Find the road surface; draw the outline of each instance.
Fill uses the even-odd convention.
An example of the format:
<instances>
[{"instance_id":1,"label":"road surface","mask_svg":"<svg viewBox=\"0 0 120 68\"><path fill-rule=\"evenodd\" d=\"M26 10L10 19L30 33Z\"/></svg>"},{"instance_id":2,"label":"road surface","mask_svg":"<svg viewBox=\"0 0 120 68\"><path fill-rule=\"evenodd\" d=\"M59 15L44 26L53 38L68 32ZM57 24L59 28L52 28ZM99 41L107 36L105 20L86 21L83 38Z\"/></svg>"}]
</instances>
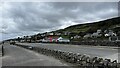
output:
<instances>
[{"instance_id":1,"label":"road surface","mask_svg":"<svg viewBox=\"0 0 120 68\"><path fill-rule=\"evenodd\" d=\"M53 44L39 43L17 43L19 44L31 46L36 47L41 47L45 48L54 49L65 51L67 51L75 53L86 54L92 56L90 57L95 57L96 56L104 58L104 59L107 58L114 60L120 60L120 58L117 56L120 56L120 53L118 53L118 48L117 47L103 46L92 46L84 45L78 46L80 45L75 45L61 44Z\"/></svg>"},{"instance_id":2,"label":"road surface","mask_svg":"<svg viewBox=\"0 0 120 68\"><path fill-rule=\"evenodd\" d=\"M54 58L48 56L42 55L37 53L23 48L13 45L6 44L4 45L5 53L4 57L2 57L2 66L69 66L67 64L60 61Z\"/></svg>"}]
</instances>

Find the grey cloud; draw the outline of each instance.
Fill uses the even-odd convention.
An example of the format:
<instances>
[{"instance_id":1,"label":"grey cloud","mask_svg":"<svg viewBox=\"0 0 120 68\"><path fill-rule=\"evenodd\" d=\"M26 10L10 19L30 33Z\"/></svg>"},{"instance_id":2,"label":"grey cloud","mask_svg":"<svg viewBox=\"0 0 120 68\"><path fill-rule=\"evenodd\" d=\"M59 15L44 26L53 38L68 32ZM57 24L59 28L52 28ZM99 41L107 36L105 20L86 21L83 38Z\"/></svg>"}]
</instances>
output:
<instances>
[{"instance_id":1,"label":"grey cloud","mask_svg":"<svg viewBox=\"0 0 120 68\"><path fill-rule=\"evenodd\" d=\"M28 3L26 7L26 3L21 5L18 5L18 7L12 9L11 12L12 13L14 13L10 16L14 18L14 22L15 22L19 25L17 25L19 29L29 30L27 31L31 30L38 29L38 31L41 29L45 29L55 27L58 25L60 25L59 22L60 24L59 20L60 18L55 16L58 16L53 13L52 15L50 10L50 13L48 9L48 12L46 9L45 11L46 7L45 6L45 10L44 8L40 8L36 6L32 6L32 2L30 6ZM38 6L40 3L37 3Z\"/></svg>"},{"instance_id":2,"label":"grey cloud","mask_svg":"<svg viewBox=\"0 0 120 68\"><path fill-rule=\"evenodd\" d=\"M118 4L115 2L109 3L111 2L73 2L75 3L71 2L72 3L67 2L63 2L59 3L60 2L53 4L54 6L54 8L59 9L61 9L62 14L66 16L68 17L66 18L71 18L76 19L76 18L80 19L83 18L88 20L86 21L95 20L100 18L104 19L105 17L105 19L111 17L119 15L117 14L118 10L117 11L118 7ZM108 14L108 13L111 9L116 11L117 12L112 12ZM105 15L99 14L99 12L103 12L104 14ZM80 23L84 22L85 21L81 21Z\"/></svg>"},{"instance_id":3,"label":"grey cloud","mask_svg":"<svg viewBox=\"0 0 120 68\"><path fill-rule=\"evenodd\" d=\"M28 33L41 32L50 31L54 30L59 29L59 28L64 26L64 27L73 23L74 24L83 23L93 21L95 21L108 18L117 16L118 8L118 3L116 2L12 2L7 4L10 6L8 6L4 9L3 7L3 17L2 17L4 21L3 28L5 32L3 33L14 33L12 34L17 33L14 35L20 35L19 33L25 34ZM72 23L67 23L65 22L70 22L68 21L72 21ZM9 7L11 8L6 8Z\"/></svg>"}]
</instances>

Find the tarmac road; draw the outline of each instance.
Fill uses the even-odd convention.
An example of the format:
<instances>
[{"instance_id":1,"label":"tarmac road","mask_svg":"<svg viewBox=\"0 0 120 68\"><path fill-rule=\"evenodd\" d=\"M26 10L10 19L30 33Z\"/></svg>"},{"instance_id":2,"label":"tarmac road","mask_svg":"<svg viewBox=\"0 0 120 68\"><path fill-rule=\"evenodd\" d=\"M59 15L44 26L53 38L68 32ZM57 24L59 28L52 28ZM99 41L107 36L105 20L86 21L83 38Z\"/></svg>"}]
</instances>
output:
<instances>
[{"instance_id":1,"label":"tarmac road","mask_svg":"<svg viewBox=\"0 0 120 68\"><path fill-rule=\"evenodd\" d=\"M69 51L70 52L84 54L92 56L90 57L95 57L96 56L104 58L104 59L107 58L112 59L110 60L120 60L119 55L120 57L120 53L118 53L118 47L103 46L95 46L81 45L77 46L79 45L75 45L61 44L56 44L42 43L17 43L19 44L31 46L36 47L41 47L45 48L54 49L65 51ZM120 61L117 61L119 62L120 62Z\"/></svg>"},{"instance_id":2,"label":"tarmac road","mask_svg":"<svg viewBox=\"0 0 120 68\"><path fill-rule=\"evenodd\" d=\"M60 61L54 58L48 56L42 55L32 51L16 46L7 44L4 44L5 54L2 58L2 66L69 66L67 64Z\"/></svg>"}]
</instances>

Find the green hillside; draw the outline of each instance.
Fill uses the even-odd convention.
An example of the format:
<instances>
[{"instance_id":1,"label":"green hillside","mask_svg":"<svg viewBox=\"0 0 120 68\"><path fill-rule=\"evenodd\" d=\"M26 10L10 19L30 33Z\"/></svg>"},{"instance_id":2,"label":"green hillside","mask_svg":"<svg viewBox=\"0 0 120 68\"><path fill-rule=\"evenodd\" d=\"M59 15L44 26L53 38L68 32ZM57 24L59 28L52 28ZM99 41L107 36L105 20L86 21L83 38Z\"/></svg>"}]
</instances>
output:
<instances>
[{"instance_id":1,"label":"green hillside","mask_svg":"<svg viewBox=\"0 0 120 68\"><path fill-rule=\"evenodd\" d=\"M91 33L95 32L99 29L101 29L103 31L108 29L111 30L115 31L117 33L119 30L120 32L120 17L116 17L116 18L109 19L102 21L91 23L81 24L70 26L64 29L61 29L54 32L65 32L66 31L78 34L81 33Z\"/></svg>"}]
</instances>

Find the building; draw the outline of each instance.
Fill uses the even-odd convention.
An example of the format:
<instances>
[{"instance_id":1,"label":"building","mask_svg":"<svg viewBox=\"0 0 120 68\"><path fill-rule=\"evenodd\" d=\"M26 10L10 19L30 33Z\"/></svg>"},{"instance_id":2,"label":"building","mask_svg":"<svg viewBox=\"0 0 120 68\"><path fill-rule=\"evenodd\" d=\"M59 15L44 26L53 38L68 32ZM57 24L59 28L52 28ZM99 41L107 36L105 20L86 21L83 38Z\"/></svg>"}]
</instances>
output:
<instances>
[{"instance_id":1,"label":"building","mask_svg":"<svg viewBox=\"0 0 120 68\"><path fill-rule=\"evenodd\" d=\"M100 37L103 35L98 33L93 33L92 36L93 37L95 38Z\"/></svg>"},{"instance_id":2,"label":"building","mask_svg":"<svg viewBox=\"0 0 120 68\"><path fill-rule=\"evenodd\" d=\"M100 30L96 30L98 31L94 33L93 32L92 37L97 38L97 37L101 37L102 36L101 32L102 34L102 30L98 29Z\"/></svg>"},{"instance_id":3,"label":"building","mask_svg":"<svg viewBox=\"0 0 120 68\"><path fill-rule=\"evenodd\" d=\"M105 34L105 37L116 36L118 35L111 30L109 30L109 32Z\"/></svg>"},{"instance_id":4,"label":"building","mask_svg":"<svg viewBox=\"0 0 120 68\"><path fill-rule=\"evenodd\" d=\"M120 36L111 36L110 38L109 36L109 41L120 41Z\"/></svg>"},{"instance_id":5,"label":"building","mask_svg":"<svg viewBox=\"0 0 120 68\"><path fill-rule=\"evenodd\" d=\"M85 34L83 38L85 39L90 38L93 36L90 34L86 34L86 36Z\"/></svg>"}]
</instances>

